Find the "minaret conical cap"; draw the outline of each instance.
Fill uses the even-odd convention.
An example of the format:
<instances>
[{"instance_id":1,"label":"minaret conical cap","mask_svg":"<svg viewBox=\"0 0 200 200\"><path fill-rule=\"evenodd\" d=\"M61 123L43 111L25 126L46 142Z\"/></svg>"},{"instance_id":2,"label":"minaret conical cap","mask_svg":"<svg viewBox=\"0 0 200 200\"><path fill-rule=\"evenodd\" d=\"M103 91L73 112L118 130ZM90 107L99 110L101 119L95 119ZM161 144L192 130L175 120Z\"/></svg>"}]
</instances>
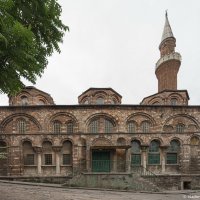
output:
<instances>
[{"instance_id":1,"label":"minaret conical cap","mask_svg":"<svg viewBox=\"0 0 200 200\"><path fill-rule=\"evenodd\" d=\"M173 33L171 27L169 23L167 11L166 10L165 19L165 23L163 32L161 42L162 43L165 39L173 37L174 39Z\"/></svg>"}]
</instances>

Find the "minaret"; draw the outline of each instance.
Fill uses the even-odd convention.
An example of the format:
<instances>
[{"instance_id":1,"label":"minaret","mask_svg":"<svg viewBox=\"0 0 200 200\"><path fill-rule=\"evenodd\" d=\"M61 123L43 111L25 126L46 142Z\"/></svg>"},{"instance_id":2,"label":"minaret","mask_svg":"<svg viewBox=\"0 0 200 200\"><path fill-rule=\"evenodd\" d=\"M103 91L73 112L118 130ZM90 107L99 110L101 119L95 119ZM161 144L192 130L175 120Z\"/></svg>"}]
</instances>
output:
<instances>
[{"instance_id":1,"label":"minaret","mask_svg":"<svg viewBox=\"0 0 200 200\"><path fill-rule=\"evenodd\" d=\"M158 92L160 92L166 90L177 90L177 75L179 68L181 64L181 55L175 51L176 44L176 40L172 32L171 27L169 23L167 12L166 11L165 19L165 23L163 32L161 42L159 46L160 54L160 58L156 64L156 68L155 70L156 76L158 80Z\"/></svg>"}]
</instances>

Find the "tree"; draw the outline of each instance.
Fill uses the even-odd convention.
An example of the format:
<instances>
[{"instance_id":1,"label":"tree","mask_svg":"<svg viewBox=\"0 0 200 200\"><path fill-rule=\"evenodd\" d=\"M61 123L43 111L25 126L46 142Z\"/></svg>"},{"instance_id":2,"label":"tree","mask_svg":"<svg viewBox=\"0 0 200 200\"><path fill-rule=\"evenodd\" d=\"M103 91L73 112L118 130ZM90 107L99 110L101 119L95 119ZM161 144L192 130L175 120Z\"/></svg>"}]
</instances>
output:
<instances>
[{"instance_id":1,"label":"tree","mask_svg":"<svg viewBox=\"0 0 200 200\"><path fill-rule=\"evenodd\" d=\"M40 77L48 63L48 58L55 50L60 53L59 43L61 43L65 32L69 28L64 25L60 19L61 11L61 7L56 0L0 0L0 92L11 94L18 92L24 85L21 79L23 77L34 84L38 76Z\"/></svg>"}]
</instances>

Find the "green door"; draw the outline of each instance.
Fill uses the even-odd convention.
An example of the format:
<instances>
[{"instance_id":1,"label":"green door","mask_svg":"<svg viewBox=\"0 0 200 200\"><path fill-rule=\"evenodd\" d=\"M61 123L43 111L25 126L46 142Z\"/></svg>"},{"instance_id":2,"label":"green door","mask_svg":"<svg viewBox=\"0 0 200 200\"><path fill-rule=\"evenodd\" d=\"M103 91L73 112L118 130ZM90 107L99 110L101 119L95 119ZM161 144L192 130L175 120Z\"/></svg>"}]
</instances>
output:
<instances>
[{"instance_id":1,"label":"green door","mask_svg":"<svg viewBox=\"0 0 200 200\"><path fill-rule=\"evenodd\" d=\"M92 154L92 171L95 172L110 172L110 152L108 151L93 151Z\"/></svg>"}]
</instances>

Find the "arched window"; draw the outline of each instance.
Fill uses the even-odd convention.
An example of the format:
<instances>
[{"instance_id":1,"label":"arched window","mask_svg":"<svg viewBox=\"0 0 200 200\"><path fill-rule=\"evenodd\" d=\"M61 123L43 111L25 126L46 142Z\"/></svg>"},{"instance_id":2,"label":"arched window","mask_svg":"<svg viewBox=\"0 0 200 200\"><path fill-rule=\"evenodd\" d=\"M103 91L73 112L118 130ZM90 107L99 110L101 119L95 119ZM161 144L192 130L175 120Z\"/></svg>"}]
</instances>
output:
<instances>
[{"instance_id":1,"label":"arched window","mask_svg":"<svg viewBox=\"0 0 200 200\"><path fill-rule=\"evenodd\" d=\"M104 123L105 121L105 133L112 133L113 131L113 125L111 121L106 119L105 119Z\"/></svg>"},{"instance_id":2,"label":"arched window","mask_svg":"<svg viewBox=\"0 0 200 200\"><path fill-rule=\"evenodd\" d=\"M160 142L155 140L153 140L150 144L149 148L148 159L148 164L153 164L157 165L160 164L160 147L159 149L160 145Z\"/></svg>"},{"instance_id":3,"label":"arched window","mask_svg":"<svg viewBox=\"0 0 200 200\"><path fill-rule=\"evenodd\" d=\"M175 98L171 98L171 99L170 103L171 101L171 105L177 105L177 99Z\"/></svg>"},{"instance_id":4,"label":"arched window","mask_svg":"<svg viewBox=\"0 0 200 200\"><path fill-rule=\"evenodd\" d=\"M99 131L99 119L96 119L92 121L89 125L89 132L92 133L98 133Z\"/></svg>"},{"instance_id":5,"label":"arched window","mask_svg":"<svg viewBox=\"0 0 200 200\"><path fill-rule=\"evenodd\" d=\"M96 104L101 104L99 105L104 104L104 99L102 97L98 97L96 100Z\"/></svg>"},{"instance_id":6,"label":"arched window","mask_svg":"<svg viewBox=\"0 0 200 200\"><path fill-rule=\"evenodd\" d=\"M185 125L183 124L177 124L176 127L176 132L179 133L183 133L185 129Z\"/></svg>"},{"instance_id":7,"label":"arched window","mask_svg":"<svg viewBox=\"0 0 200 200\"><path fill-rule=\"evenodd\" d=\"M144 133L148 133L150 130L150 123L148 121L144 121L145 122L142 122L141 126L143 134Z\"/></svg>"},{"instance_id":8,"label":"arched window","mask_svg":"<svg viewBox=\"0 0 200 200\"><path fill-rule=\"evenodd\" d=\"M24 105L22 106L27 105L28 105L28 100L27 96L21 96L21 105Z\"/></svg>"},{"instance_id":9,"label":"arched window","mask_svg":"<svg viewBox=\"0 0 200 200\"><path fill-rule=\"evenodd\" d=\"M130 122L128 122L128 133L135 133L136 131L136 123L132 121Z\"/></svg>"},{"instance_id":10,"label":"arched window","mask_svg":"<svg viewBox=\"0 0 200 200\"><path fill-rule=\"evenodd\" d=\"M61 123L58 121L54 121L53 124L53 132L56 133L60 133L61 131Z\"/></svg>"},{"instance_id":11,"label":"arched window","mask_svg":"<svg viewBox=\"0 0 200 200\"><path fill-rule=\"evenodd\" d=\"M141 146L139 141L135 140L131 142L131 164L134 165L141 165Z\"/></svg>"},{"instance_id":12,"label":"arched window","mask_svg":"<svg viewBox=\"0 0 200 200\"><path fill-rule=\"evenodd\" d=\"M72 122L68 122L67 125L67 133L73 133L74 132L73 128L74 130L73 123Z\"/></svg>"},{"instance_id":13,"label":"arched window","mask_svg":"<svg viewBox=\"0 0 200 200\"><path fill-rule=\"evenodd\" d=\"M62 164L65 165L72 165L72 143L69 141L65 141L63 144L62 151L61 149L62 157Z\"/></svg>"},{"instance_id":14,"label":"arched window","mask_svg":"<svg viewBox=\"0 0 200 200\"><path fill-rule=\"evenodd\" d=\"M18 131L20 134L24 134L26 131L26 121L24 119L20 119L18 122Z\"/></svg>"},{"instance_id":15,"label":"arched window","mask_svg":"<svg viewBox=\"0 0 200 200\"><path fill-rule=\"evenodd\" d=\"M177 164L178 160L178 154L180 150L180 142L177 140L172 140L170 143L170 145L167 150L167 164Z\"/></svg>"},{"instance_id":16,"label":"arched window","mask_svg":"<svg viewBox=\"0 0 200 200\"><path fill-rule=\"evenodd\" d=\"M27 141L26 140L23 144L23 151L24 165L34 165L35 163L35 155L31 142Z\"/></svg>"}]
</instances>

